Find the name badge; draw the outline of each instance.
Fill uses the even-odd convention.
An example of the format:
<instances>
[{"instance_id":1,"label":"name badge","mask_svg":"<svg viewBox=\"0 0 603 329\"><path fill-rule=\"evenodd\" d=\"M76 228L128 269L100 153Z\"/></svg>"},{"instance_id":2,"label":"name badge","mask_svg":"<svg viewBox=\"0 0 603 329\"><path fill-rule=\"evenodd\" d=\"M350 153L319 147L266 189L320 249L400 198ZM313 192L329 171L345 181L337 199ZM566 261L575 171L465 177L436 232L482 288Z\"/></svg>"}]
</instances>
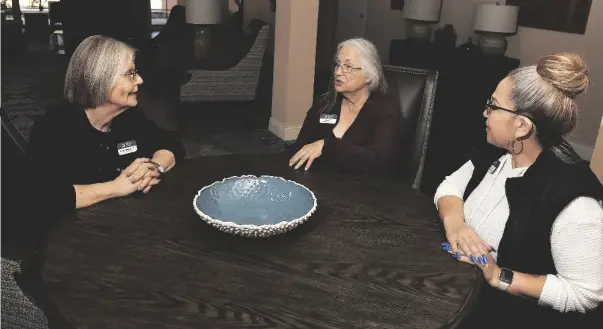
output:
<instances>
[{"instance_id":1,"label":"name badge","mask_svg":"<svg viewBox=\"0 0 603 329\"><path fill-rule=\"evenodd\" d=\"M489 171L492 175L500 165L500 161L496 160L498 161L495 161L492 165L489 170Z\"/></svg>"},{"instance_id":2,"label":"name badge","mask_svg":"<svg viewBox=\"0 0 603 329\"><path fill-rule=\"evenodd\" d=\"M137 147L136 142L135 140L130 140L132 141L122 142L117 144L117 148L119 156L120 155L124 155L132 153L137 151Z\"/></svg>"},{"instance_id":3,"label":"name badge","mask_svg":"<svg viewBox=\"0 0 603 329\"><path fill-rule=\"evenodd\" d=\"M338 115L334 114L321 114L319 120L320 123L329 124L336 124Z\"/></svg>"}]
</instances>

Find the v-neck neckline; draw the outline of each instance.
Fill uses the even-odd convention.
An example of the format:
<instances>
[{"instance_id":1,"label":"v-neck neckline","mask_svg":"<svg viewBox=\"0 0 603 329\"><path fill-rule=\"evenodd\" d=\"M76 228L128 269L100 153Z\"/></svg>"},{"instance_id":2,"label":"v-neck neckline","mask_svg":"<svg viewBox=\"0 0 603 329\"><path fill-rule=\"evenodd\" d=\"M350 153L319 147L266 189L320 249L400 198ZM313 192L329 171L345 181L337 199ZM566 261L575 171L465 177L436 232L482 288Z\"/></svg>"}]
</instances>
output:
<instances>
[{"instance_id":1,"label":"v-neck neckline","mask_svg":"<svg viewBox=\"0 0 603 329\"><path fill-rule=\"evenodd\" d=\"M343 139L350 130L354 125L358 118L364 110L364 108L369 101L370 101L372 93L370 93L367 99L361 107L358 113L347 129L344 132L341 137L337 137L334 132L335 129L339 123L341 118L341 115L343 111L342 107L344 98L343 96L340 96L340 99L338 103L339 111L339 113L335 124L333 128L331 131L333 135L334 136L339 139Z\"/></svg>"}]
</instances>

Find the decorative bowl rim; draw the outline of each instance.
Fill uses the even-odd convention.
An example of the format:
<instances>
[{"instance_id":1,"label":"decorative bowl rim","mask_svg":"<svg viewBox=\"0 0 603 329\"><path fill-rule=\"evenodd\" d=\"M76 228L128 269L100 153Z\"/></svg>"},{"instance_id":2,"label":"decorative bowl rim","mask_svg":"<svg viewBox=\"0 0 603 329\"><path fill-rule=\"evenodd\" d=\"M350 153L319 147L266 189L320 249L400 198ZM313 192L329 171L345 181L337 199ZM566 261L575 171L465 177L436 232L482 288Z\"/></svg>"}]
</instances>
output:
<instances>
[{"instance_id":1,"label":"decorative bowl rim","mask_svg":"<svg viewBox=\"0 0 603 329\"><path fill-rule=\"evenodd\" d=\"M314 193L307 187L294 181L285 179L281 177L269 175L263 175L259 176L253 175L241 175L239 176L232 176L221 179L223 180L218 180L209 185L206 185L197 192L193 200L193 206L198 215L207 222L218 222L223 226L235 228L243 228L251 230L259 230L268 228L272 228L294 224L299 224L307 220L315 211L317 207L317 200ZM228 180L232 179L255 178L263 178L261 177L279 179L288 183L292 183L301 187L310 193L313 203L312 207L306 214L301 217L290 220L282 221L275 224L265 224L261 225L249 224L237 224L231 221L225 221L220 219L216 219L206 214L200 209L198 207L196 202L198 198L204 190L210 188L215 185L223 183Z\"/></svg>"}]
</instances>

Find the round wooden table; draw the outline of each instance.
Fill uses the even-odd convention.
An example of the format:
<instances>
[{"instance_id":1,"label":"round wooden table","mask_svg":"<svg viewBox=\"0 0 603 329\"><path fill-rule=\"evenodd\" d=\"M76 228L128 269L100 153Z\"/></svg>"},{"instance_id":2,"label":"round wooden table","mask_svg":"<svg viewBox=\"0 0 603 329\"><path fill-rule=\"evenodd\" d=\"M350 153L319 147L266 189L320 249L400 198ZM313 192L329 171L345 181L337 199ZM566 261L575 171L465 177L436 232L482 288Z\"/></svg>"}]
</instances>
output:
<instances>
[{"instance_id":1,"label":"round wooden table","mask_svg":"<svg viewBox=\"0 0 603 329\"><path fill-rule=\"evenodd\" d=\"M481 275L473 266L456 261L439 249L444 236L431 200L395 180L317 170L297 172L287 167L287 160L284 156L251 155L202 158L181 163L157 186L147 194L111 200L77 212L50 234L44 254L45 260L41 273L45 292L58 311L77 328L426 328L453 327L470 309L481 281ZM225 234L204 223L193 210L192 201L197 190L224 177L244 174L269 174L296 181L312 190L318 199L318 210L305 224L286 234L265 239L249 239Z\"/></svg>"}]
</instances>

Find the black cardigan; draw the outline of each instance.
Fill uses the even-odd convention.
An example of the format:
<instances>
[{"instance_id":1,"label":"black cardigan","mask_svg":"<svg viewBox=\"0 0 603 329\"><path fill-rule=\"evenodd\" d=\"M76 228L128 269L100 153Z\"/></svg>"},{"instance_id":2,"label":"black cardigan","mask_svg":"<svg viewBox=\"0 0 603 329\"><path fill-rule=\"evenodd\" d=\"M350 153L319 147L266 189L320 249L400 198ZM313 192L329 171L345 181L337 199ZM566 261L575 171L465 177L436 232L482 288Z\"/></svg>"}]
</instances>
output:
<instances>
[{"instance_id":1,"label":"black cardigan","mask_svg":"<svg viewBox=\"0 0 603 329\"><path fill-rule=\"evenodd\" d=\"M557 274L551 251L550 236L552 227L557 217L568 204L577 198L583 196L603 200L603 187L586 163L570 164L563 162L550 151L544 150L522 177L508 178L505 186L510 212L498 250L497 262L499 266L524 273L542 275ZM595 318L601 316L600 312L590 312L584 315L577 312L561 313L552 309L539 306L534 302L487 286L482 293L482 299L476 311L475 315L481 325L495 323L491 328L594 328ZM490 167L504 154L504 150L494 151L478 151L471 159L474 166L473 174L467 186L464 196L465 201L488 173Z\"/></svg>"},{"instance_id":2,"label":"black cardigan","mask_svg":"<svg viewBox=\"0 0 603 329\"><path fill-rule=\"evenodd\" d=\"M332 131L339 121L343 96L338 95L337 101L328 114L334 114L338 117L336 123L320 123L321 114L319 105L315 105L308 111L300 133L291 151L296 152L305 145L323 139L325 141L321 156L314 162L318 165L325 163L341 169L377 172L388 171L394 169L399 156L401 125L401 114L391 99L387 96L377 92L372 92L352 124L341 138L335 137Z\"/></svg>"}]
</instances>

